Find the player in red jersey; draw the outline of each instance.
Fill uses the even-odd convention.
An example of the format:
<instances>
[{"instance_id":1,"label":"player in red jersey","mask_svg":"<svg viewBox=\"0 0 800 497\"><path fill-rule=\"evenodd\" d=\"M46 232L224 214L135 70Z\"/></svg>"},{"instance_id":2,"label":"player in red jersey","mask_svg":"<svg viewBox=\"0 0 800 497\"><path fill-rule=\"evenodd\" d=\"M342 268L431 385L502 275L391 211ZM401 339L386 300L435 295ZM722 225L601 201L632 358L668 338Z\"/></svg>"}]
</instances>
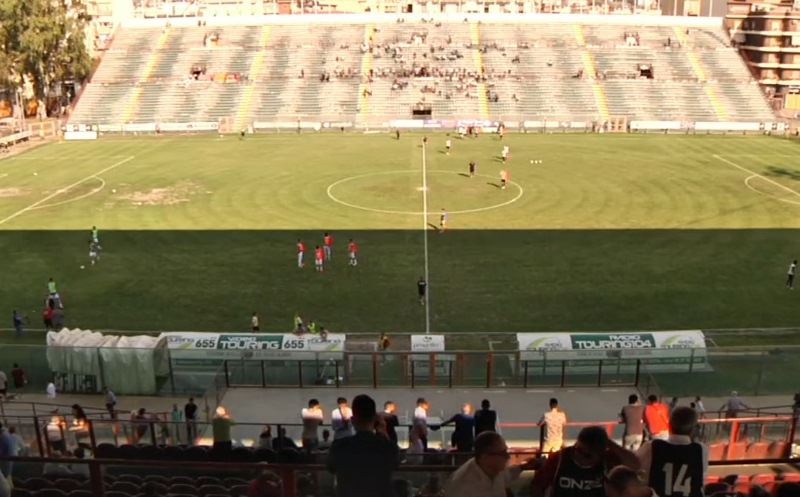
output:
<instances>
[{"instance_id":1,"label":"player in red jersey","mask_svg":"<svg viewBox=\"0 0 800 497\"><path fill-rule=\"evenodd\" d=\"M358 248L357 244L350 238L347 248L349 256L349 265L353 266L357 266L358 262L357 258Z\"/></svg>"},{"instance_id":2,"label":"player in red jersey","mask_svg":"<svg viewBox=\"0 0 800 497\"><path fill-rule=\"evenodd\" d=\"M297 260L298 268L304 268L304 253L306 248L304 243L298 238L296 246L297 248Z\"/></svg>"},{"instance_id":3,"label":"player in red jersey","mask_svg":"<svg viewBox=\"0 0 800 497\"><path fill-rule=\"evenodd\" d=\"M316 271L320 272L324 271L323 263L324 261L324 251L318 244L315 248L315 267Z\"/></svg>"},{"instance_id":4,"label":"player in red jersey","mask_svg":"<svg viewBox=\"0 0 800 497\"><path fill-rule=\"evenodd\" d=\"M326 232L323 238L323 244L325 259L326 261L330 261L332 256L332 249L334 241L333 236Z\"/></svg>"}]
</instances>

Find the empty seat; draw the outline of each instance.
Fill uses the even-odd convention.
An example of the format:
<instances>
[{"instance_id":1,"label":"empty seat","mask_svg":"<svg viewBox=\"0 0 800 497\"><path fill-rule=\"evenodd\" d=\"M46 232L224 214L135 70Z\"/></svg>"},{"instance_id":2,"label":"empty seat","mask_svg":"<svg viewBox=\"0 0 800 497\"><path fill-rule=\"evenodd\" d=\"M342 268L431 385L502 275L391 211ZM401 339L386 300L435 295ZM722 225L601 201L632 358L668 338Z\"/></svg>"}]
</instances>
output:
<instances>
[{"instance_id":1,"label":"empty seat","mask_svg":"<svg viewBox=\"0 0 800 497\"><path fill-rule=\"evenodd\" d=\"M707 485L720 482L721 478L720 476L716 475L706 475L704 484Z\"/></svg>"},{"instance_id":2,"label":"empty seat","mask_svg":"<svg viewBox=\"0 0 800 497\"><path fill-rule=\"evenodd\" d=\"M142 484L142 477L137 475L127 474L122 474L117 476L117 481L122 482L129 482L138 485Z\"/></svg>"},{"instance_id":3,"label":"empty seat","mask_svg":"<svg viewBox=\"0 0 800 497\"><path fill-rule=\"evenodd\" d=\"M168 479L168 485L184 484L187 485L194 486L194 480L191 478L183 476L174 476Z\"/></svg>"},{"instance_id":4,"label":"empty seat","mask_svg":"<svg viewBox=\"0 0 800 497\"><path fill-rule=\"evenodd\" d=\"M709 445L709 461L720 461L724 459L727 446L727 444L723 443L716 443Z\"/></svg>"},{"instance_id":5,"label":"empty seat","mask_svg":"<svg viewBox=\"0 0 800 497\"><path fill-rule=\"evenodd\" d=\"M768 458L778 459L786 457L788 455L787 453L788 443L784 441L775 441L770 444L768 451Z\"/></svg>"},{"instance_id":6,"label":"empty seat","mask_svg":"<svg viewBox=\"0 0 800 497\"><path fill-rule=\"evenodd\" d=\"M25 480L24 484L24 488L31 491L37 491L48 487L52 484L49 480L39 477L33 477Z\"/></svg>"},{"instance_id":7,"label":"empty seat","mask_svg":"<svg viewBox=\"0 0 800 497\"><path fill-rule=\"evenodd\" d=\"M93 497L93 493L91 491L87 490L75 490L69 493L68 492L68 497Z\"/></svg>"},{"instance_id":8,"label":"empty seat","mask_svg":"<svg viewBox=\"0 0 800 497\"><path fill-rule=\"evenodd\" d=\"M248 485L235 485L230 487L229 492L232 497L239 497L246 496L248 492Z\"/></svg>"},{"instance_id":9,"label":"empty seat","mask_svg":"<svg viewBox=\"0 0 800 497\"><path fill-rule=\"evenodd\" d=\"M791 482L800 483L800 473L783 473L781 478L781 482Z\"/></svg>"},{"instance_id":10,"label":"empty seat","mask_svg":"<svg viewBox=\"0 0 800 497\"><path fill-rule=\"evenodd\" d=\"M28 490L27 489L15 487L12 491L11 493L11 497L32 497L33 494Z\"/></svg>"},{"instance_id":11,"label":"empty seat","mask_svg":"<svg viewBox=\"0 0 800 497\"><path fill-rule=\"evenodd\" d=\"M205 497L214 494L227 494L228 492L227 488L221 485L205 485L198 487L197 492L200 496Z\"/></svg>"},{"instance_id":12,"label":"empty seat","mask_svg":"<svg viewBox=\"0 0 800 497\"><path fill-rule=\"evenodd\" d=\"M174 484L169 486L169 494L195 494L196 490L194 486L185 484Z\"/></svg>"},{"instance_id":13,"label":"empty seat","mask_svg":"<svg viewBox=\"0 0 800 497\"><path fill-rule=\"evenodd\" d=\"M124 492L132 494L139 494L139 485L128 481L122 481L118 480L111 485L109 489L111 491Z\"/></svg>"},{"instance_id":14,"label":"empty seat","mask_svg":"<svg viewBox=\"0 0 800 497\"><path fill-rule=\"evenodd\" d=\"M747 475L738 475L735 481L734 485L734 489L737 493L748 494L750 487L750 477Z\"/></svg>"},{"instance_id":15,"label":"empty seat","mask_svg":"<svg viewBox=\"0 0 800 497\"><path fill-rule=\"evenodd\" d=\"M770 493L774 490L775 484L775 475L771 473L767 473L763 474L758 474L751 477L750 482L751 485L759 485L765 488Z\"/></svg>"},{"instance_id":16,"label":"empty seat","mask_svg":"<svg viewBox=\"0 0 800 497\"><path fill-rule=\"evenodd\" d=\"M206 476L201 476L196 479L196 483L198 486L211 485L222 485L222 481L219 478Z\"/></svg>"},{"instance_id":17,"label":"empty seat","mask_svg":"<svg viewBox=\"0 0 800 497\"><path fill-rule=\"evenodd\" d=\"M766 442L755 442L750 444L747 448L745 458L748 459L765 459L768 457L769 447L770 444Z\"/></svg>"},{"instance_id":18,"label":"empty seat","mask_svg":"<svg viewBox=\"0 0 800 497\"><path fill-rule=\"evenodd\" d=\"M746 454L747 450L747 442L743 441L739 442L735 442L729 445L727 453L726 460L736 460L745 459Z\"/></svg>"},{"instance_id":19,"label":"empty seat","mask_svg":"<svg viewBox=\"0 0 800 497\"><path fill-rule=\"evenodd\" d=\"M59 479L54 482L53 486L58 489L68 493L74 490L78 490L82 488L82 483L76 480L68 479Z\"/></svg>"},{"instance_id":20,"label":"empty seat","mask_svg":"<svg viewBox=\"0 0 800 497\"><path fill-rule=\"evenodd\" d=\"M67 493L55 488L45 488L40 490L35 493L36 497L67 497Z\"/></svg>"}]
</instances>

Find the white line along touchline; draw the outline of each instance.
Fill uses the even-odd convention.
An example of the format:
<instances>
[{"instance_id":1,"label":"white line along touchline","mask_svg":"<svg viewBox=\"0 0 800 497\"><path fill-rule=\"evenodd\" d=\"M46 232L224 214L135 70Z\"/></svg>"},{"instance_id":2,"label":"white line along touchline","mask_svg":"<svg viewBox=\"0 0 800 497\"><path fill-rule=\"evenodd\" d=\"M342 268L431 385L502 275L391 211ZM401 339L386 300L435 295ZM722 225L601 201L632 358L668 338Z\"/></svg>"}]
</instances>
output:
<instances>
[{"instance_id":1,"label":"white line along touchline","mask_svg":"<svg viewBox=\"0 0 800 497\"><path fill-rule=\"evenodd\" d=\"M430 292L429 269L428 242L428 194L427 177L426 154L426 144L423 140L422 151L422 183L423 205L423 226L422 224L424 243L424 279L426 283L425 294L425 330L426 334L430 334Z\"/></svg>"},{"instance_id":2,"label":"white line along touchline","mask_svg":"<svg viewBox=\"0 0 800 497\"><path fill-rule=\"evenodd\" d=\"M93 173L63 188L61 188L40 200L20 210L1 220L0 221L0 225L1 225L31 210L57 196L58 195L65 193L79 185L93 178L109 171L134 159L136 156L129 156L127 158L117 162L99 171Z\"/></svg>"}]
</instances>

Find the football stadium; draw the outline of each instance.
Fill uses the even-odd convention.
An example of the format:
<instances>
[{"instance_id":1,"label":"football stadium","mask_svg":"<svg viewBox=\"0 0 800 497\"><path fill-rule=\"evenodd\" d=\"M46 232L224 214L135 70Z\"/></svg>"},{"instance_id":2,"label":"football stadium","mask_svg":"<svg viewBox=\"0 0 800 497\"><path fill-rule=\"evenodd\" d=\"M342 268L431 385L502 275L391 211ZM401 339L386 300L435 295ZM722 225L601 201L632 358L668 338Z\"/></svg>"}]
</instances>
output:
<instances>
[{"instance_id":1,"label":"football stadium","mask_svg":"<svg viewBox=\"0 0 800 497\"><path fill-rule=\"evenodd\" d=\"M539 1L451 1L399 3L388 0L101 0L67 2L9 0L0 9L0 296L7 322L0 326L0 497L657 497L800 497L800 315L794 280L800 255L800 6L783 0Z\"/></svg>"}]
</instances>

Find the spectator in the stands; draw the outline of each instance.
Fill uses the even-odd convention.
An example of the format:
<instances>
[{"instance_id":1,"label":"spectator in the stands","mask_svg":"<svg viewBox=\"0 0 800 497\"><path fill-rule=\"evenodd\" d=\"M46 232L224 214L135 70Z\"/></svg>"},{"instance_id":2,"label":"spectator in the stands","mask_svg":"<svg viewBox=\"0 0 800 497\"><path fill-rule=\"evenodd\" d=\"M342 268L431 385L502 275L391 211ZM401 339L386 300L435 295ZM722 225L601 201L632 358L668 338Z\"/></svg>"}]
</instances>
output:
<instances>
[{"instance_id":1,"label":"spectator in the stands","mask_svg":"<svg viewBox=\"0 0 800 497\"><path fill-rule=\"evenodd\" d=\"M396 412L396 404L392 401L387 401L384 405L384 410L379 415L382 419L388 438L396 444L398 440L396 429L399 425L399 421Z\"/></svg>"},{"instance_id":2,"label":"spectator in the stands","mask_svg":"<svg viewBox=\"0 0 800 497\"><path fill-rule=\"evenodd\" d=\"M216 409L214 418L212 420L213 446L214 450L219 451L230 451L232 448L231 428L235 423L224 406L220 406Z\"/></svg>"},{"instance_id":3,"label":"spectator in the stands","mask_svg":"<svg viewBox=\"0 0 800 497\"><path fill-rule=\"evenodd\" d=\"M645 409L645 423L648 431L651 437L666 440L669 435L669 414L667 406L659 401L656 395L649 395Z\"/></svg>"},{"instance_id":4,"label":"spectator in the stands","mask_svg":"<svg viewBox=\"0 0 800 497\"><path fill-rule=\"evenodd\" d=\"M482 433L475 439L474 456L456 470L445 488L445 496L450 497L504 497L508 495L510 483L517 478L523 469L530 468L529 464L507 467L510 457L507 446L503 437L495 432L488 431Z\"/></svg>"},{"instance_id":5,"label":"spectator in the stands","mask_svg":"<svg viewBox=\"0 0 800 497\"><path fill-rule=\"evenodd\" d=\"M632 451L638 450L643 441L644 431L644 406L641 405L639 398L636 394L630 394L628 400L628 404L622 408L620 415L620 423L624 424L623 447Z\"/></svg>"},{"instance_id":6,"label":"spectator in the stands","mask_svg":"<svg viewBox=\"0 0 800 497\"><path fill-rule=\"evenodd\" d=\"M567 418L564 412L559 406L558 400L552 397L549 401L549 410L544 413L539 422L539 424L544 426L544 443L542 453L547 454L560 450L563 445L563 434L564 428L567 422Z\"/></svg>"},{"instance_id":7,"label":"spectator in the stands","mask_svg":"<svg viewBox=\"0 0 800 497\"><path fill-rule=\"evenodd\" d=\"M409 432L409 444L405 453L406 457L405 460L407 464L414 465L422 465L424 461L425 448L422 442L422 436L423 430L420 425L414 425Z\"/></svg>"},{"instance_id":8,"label":"spectator in the stands","mask_svg":"<svg viewBox=\"0 0 800 497\"><path fill-rule=\"evenodd\" d=\"M474 438L475 420L472 414L472 405L468 403L464 403L460 413L454 415L450 418L434 429L451 424L455 424L455 429L452 435L451 442L458 452L472 452L474 443Z\"/></svg>"},{"instance_id":9,"label":"spectator in the stands","mask_svg":"<svg viewBox=\"0 0 800 497\"><path fill-rule=\"evenodd\" d=\"M287 436L286 428L280 427L278 432L278 436L273 439L272 444L272 448L277 451L284 449L293 449L297 450L298 448L294 440Z\"/></svg>"},{"instance_id":10,"label":"spectator in the stands","mask_svg":"<svg viewBox=\"0 0 800 497\"><path fill-rule=\"evenodd\" d=\"M667 441L655 439L642 445L639 450L638 455L642 471L647 476L649 484L658 495L677 497L702 497L704 481L708 466L708 447L691 440L696 431L698 418L696 411L687 407L678 407L673 412L670 419L670 434Z\"/></svg>"},{"instance_id":11,"label":"spectator in the stands","mask_svg":"<svg viewBox=\"0 0 800 497\"><path fill-rule=\"evenodd\" d=\"M17 455L16 446L16 442L6 428L0 422L0 457L13 457ZM5 460L0 462L0 473L9 478L11 478L13 462Z\"/></svg>"},{"instance_id":12,"label":"spectator in the stands","mask_svg":"<svg viewBox=\"0 0 800 497\"><path fill-rule=\"evenodd\" d=\"M75 459L79 461L78 463L74 464L70 464L69 469L73 474L82 476L89 480L90 476L90 473L88 464L81 462L90 458L87 455L87 450L82 447L77 447L73 452Z\"/></svg>"},{"instance_id":13,"label":"spectator in the stands","mask_svg":"<svg viewBox=\"0 0 800 497\"><path fill-rule=\"evenodd\" d=\"M549 490L552 497L604 497L603 478L608 470L621 464L638 470L639 462L635 454L627 450L610 440L604 428L597 426L591 426L582 429L575 444L550 455L541 469L536 472L532 483L533 497L543 497Z\"/></svg>"},{"instance_id":14,"label":"spectator in the stands","mask_svg":"<svg viewBox=\"0 0 800 497\"><path fill-rule=\"evenodd\" d=\"M335 440L329 452L327 464L328 470L336 475L337 484L336 493L337 497L374 497L391 495L392 474L398 463L398 447L386 437L376 433L376 406L374 400L366 395L357 395L353 401L353 422L356 432L354 436Z\"/></svg>"},{"instance_id":15,"label":"spectator in the stands","mask_svg":"<svg viewBox=\"0 0 800 497\"><path fill-rule=\"evenodd\" d=\"M332 443L330 439L332 435L328 429L324 429L322 432L322 440L320 441L318 449L321 450L329 450Z\"/></svg>"},{"instance_id":16,"label":"spectator in the stands","mask_svg":"<svg viewBox=\"0 0 800 497\"><path fill-rule=\"evenodd\" d=\"M417 497L444 497L444 488L442 487L440 477L434 474L429 477L427 482L421 487L417 494Z\"/></svg>"},{"instance_id":17,"label":"spectator in the stands","mask_svg":"<svg viewBox=\"0 0 800 497\"><path fill-rule=\"evenodd\" d=\"M420 425L423 429L422 439L423 445L427 450L428 442L427 438L428 432L428 428L427 421L429 405L425 398L418 398L414 412L412 426ZM427 136L422 140L427 141Z\"/></svg>"},{"instance_id":18,"label":"spectator in the stands","mask_svg":"<svg viewBox=\"0 0 800 497\"><path fill-rule=\"evenodd\" d=\"M249 483L246 496L249 497L278 497L282 496L282 485L280 477L271 471L263 471Z\"/></svg>"},{"instance_id":19,"label":"spectator in the stands","mask_svg":"<svg viewBox=\"0 0 800 497\"><path fill-rule=\"evenodd\" d=\"M792 482L785 482L778 485L775 493L775 497L800 497L800 483Z\"/></svg>"},{"instance_id":20,"label":"spectator in the stands","mask_svg":"<svg viewBox=\"0 0 800 497\"><path fill-rule=\"evenodd\" d=\"M259 449L272 449L272 445L273 439L270 425L265 425L259 435L257 447Z\"/></svg>"},{"instance_id":21,"label":"spectator in the stands","mask_svg":"<svg viewBox=\"0 0 800 497\"><path fill-rule=\"evenodd\" d=\"M727 401L722 406L720 410L725 412L725 418L737 418L740 413L744 411L749 409L749 406L743 401L739 397L737 391L732 391L731 395Z\"/></svg>"},{"instance_id":22,"label":"spectator in the stands","mask_svg":"<svg viewBox=\"0 0 800 497\"><path fill-rule=\"evenodd\" d=\"M72 424L69 428L69 431L73 433L79 445L89 444L89 420L83 408L78 404L74 404L71 406L73 419Z\"/></svg>"},{"instance_id":23,"label":"spectator in the stands","mask_svg":"<svg viewBox=\"0 0 800 497\"><path fill-rule=\"evenodd\" d=\"M308 407L302 409L301 414L303 429L301 436L303 448L309 451L315 450L319 444L318 430L323 421L323 414L321 406L317 399L312 399L308 401Z\"/></svg>"},{"instance_id":24,"label":"spectator in the stands","mask_svg":"<svg viewBox=\"0 0 800 497\"><path fill-rule=\"evenodd\" d=\"M133 443L139 443L146 435L151 423L151 417L144 407L133 413L132 418L132 424L134 431Z\"/></svg>"},{"instance_id":25,"label":"spectator in the stands","mask_svg":"<svg viewBox=\"0 0 800 497\"><path fill-rule=\"evenodd\" d=\"M694 402L695 406L695 410L697 411L699 419L703 419L705 415L706 410L704 406L703 402L700 396L696 396Z\"/></svg>"},{"instance_id":26,"label":"spectator in the stands","mask_svg":"<svg viewBox=\"0 0 800 497\"><path fill-rule=\"evenodd\" d=\"M678 397L672 397L672 398L668 405L668 410L670 415L675 409L678 405L679 399Z\"/></svg>"},{"instance_id":27,"label":"spectator in the stands","mask_svg":"<svg viewBox=\"0 0 800 497\"><path fill-rule=\"evenodd\" d=\"M496 431L496 427L497 415L495 411L491 409L491 405L489 399L484 399L481 403L481 408L475 414L475 435L476 437L485 431Z\"/></svg>"},{"instance_id":28,"label":"spectator in the stands","mask_svg":"<svg viewBox=\"0 0 800 497\"><path fill-rule=\"evenodd\" d=\"M105 406L110 415L111 419L116 419L116 407L117 401L115 393L106 385L103 389L105 404Z\"/></svg>"},{"instance_id":29,"label":"spectator in the stands","mask_svg":"<svg viewBox=\"0 0 800 497\"><path fill-rule=\"evenodd\" d=\"M62 417L56 414L53 414L44 429L46 440L52 451L62 452L66 452L65 433L65 427L66 423Z\"/></svg>"},{"instance_id":30,"label":"spectator in the stands","mask_svg":"<svg viewBox=\"0 0 800 497\"><path fill-rule=\"evenodd\" d=\"M9 435L14 439L15 443L16 455L21 457L25 457L29 455L29 448L27 444L17 431L16 427L12 427L14 426L8 428Z\"/></svg>"},{"instance_id":31,"label":"spectator in the stands","mask_svg":"<svg viewBox=\"0 0 800 497\"><path fill-rule=\"evenodd\" d=\"M195 440L197 436L197 427L196 423L197 419L197 406L194 401L194 397L190 397L184 407L184 412L187 430L187 440L190 445L194 445Z\"/></svg>"},{"instance_id":32,"label":"spectator in the stands","mask_svg":"<svg viewBox=\"0 0 800 497\"><path fill-rule=\"evenodd\" d=\"M795 393L793 399L793 414L795 418L800 418L800 393Z\"/></svg>"},{"instance_id":33,"label":"spectator in the stands","mask_svg":"<svg viewBox=\"0 0 800 497\"><path fill-rule=\"evenodd\" d=\"M11 497L11 486L9 480L0 472L0 497Z\"/></svg>"},{"instance_id":34,"label":"spectator in the stands","mask_svg":"<svg viewBox=\"0 0 800 497\"><path fill-rule=\"evenodd\" d=\"M604 489L606 497L658 497L654 491L643 482L636 471L625 466L617 466L610 471L604 481Z\"/></svg>"},{"instance_id":35,"label":"spectator in the stands","mask_svg":"<svg viewBox=\"0 0 800 497\"><path fill-rule=\"evenodd\" d=\"M334 440L338 440L347 437L352 436L354 433L352 422L352 417L353 413L346 399L340 396L337 400L337 408L332 411L331 416L331 423L334 434Z\"/></svg>"}]
</instances>

